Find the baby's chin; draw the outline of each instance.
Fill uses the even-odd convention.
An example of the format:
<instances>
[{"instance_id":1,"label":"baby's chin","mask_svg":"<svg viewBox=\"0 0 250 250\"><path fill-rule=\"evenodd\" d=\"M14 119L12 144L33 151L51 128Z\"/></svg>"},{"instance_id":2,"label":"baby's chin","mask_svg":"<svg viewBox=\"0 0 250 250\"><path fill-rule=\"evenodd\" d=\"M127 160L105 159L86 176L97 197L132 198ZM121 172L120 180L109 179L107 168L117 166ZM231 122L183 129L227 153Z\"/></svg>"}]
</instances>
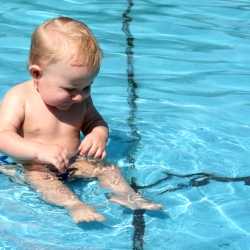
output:
<instances>
[{"instance_id":1,"label":"baby's chin","mask_svg":"<svg viewBox=\"0 0 250 250\"><path fill-rule=\"evenodd\" d=\"M44 102L45 104L48 108L62 111L66 111L70 109L72 107L73 103L60 104L59 106L59 104L57 105L53 103Z\"/></svg>"},{"instance_id":2,"label":"baby's chin","mask_svg":"<svg viewBox=\"0 0 250 250\"><path fill-rule=\"evenodd\" d=\"M55 106L55 108L62 111L66 111L70 109L71 108L73 104L67 104L63 105Z\"/></svg>"},{"instance_id":3,"label":"baby's chin","mask_svg":"<svg viewBox=\"0 0 250 250\"><path fill-rule=\"evenodd\" d=\"M56 107L56 109L63 111L65 111L69 110L71 106L66 106L68 107Z\"/></svg>"}]
</instances>

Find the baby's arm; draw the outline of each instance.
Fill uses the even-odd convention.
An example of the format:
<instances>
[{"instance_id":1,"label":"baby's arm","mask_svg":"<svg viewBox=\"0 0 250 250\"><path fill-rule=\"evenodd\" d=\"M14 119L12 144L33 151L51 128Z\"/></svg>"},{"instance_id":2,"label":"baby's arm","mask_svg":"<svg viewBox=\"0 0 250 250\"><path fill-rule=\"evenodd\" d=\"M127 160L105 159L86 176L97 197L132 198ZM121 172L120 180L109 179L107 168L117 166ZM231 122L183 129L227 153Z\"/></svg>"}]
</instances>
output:
<instances>
[{"instance_id":1,"label":"baby's arm","mask_svg":"<svg viewBox=\"0 0 250 250\"><path fill-rule=\"evenodd\" d=\"M91 96L87 101L87 110L84 119L82 129L82 131L85 135L85 137L81 144L79 148L79 151L80 155L92 156L96 158L104 158L106 154L105 149L106 144L108 137L108 126L107 124L102 117L95 108L92 101Z\"/></svg>"},{"instance_id":2,"label":"baby's arm","mask_svg":"<svg viewBox=\"0 0 250 250\"><path fill-rule=\"evenodd\" d=\"M95 108L91 97L90 97L86 100L87 104L87 110L84 119L82 127L82 131L85 135L90 133L95 129L99 128L103 129L103 130L107 137L108 137L108 125L100 114Z\"/></svg>"},{"instance_id":3,"label":"baby's arm","mask_svg":"<svg viewBox=\"0 0 250 250\"><path fill-rule=\"evenodd\" d=\"M18 133L24 120L25 114L24 110L25 100L24 102L25 96L24 90L21 85L17 85L8 92L5 96L1 104L0 109L0 115L1 119L0 126L0 151L1 151L15 158L22 160L33 160L36 156L35 147L34 143L24 139Z\"/></svg>"},{"instance_id":4,"label":"baby's arm","mask_svg":"<svg viewBox=\"0 0 250 250\"><path fill-rule=\"evenodd\" d=\"M50 164L54 165L58 170L63 172L68 163L68 154L67 150L63 148L58 145L47 145L36 142L24 138L18 133L21 131L22 127L25 117L25 98L27 98L26 91L25 87L22 85L18 85L13 88L6 94L0 107L0 115L1 119L0 126L0 151L13 157L20 161L26 162Z\"/></svg>"}]
</instances>

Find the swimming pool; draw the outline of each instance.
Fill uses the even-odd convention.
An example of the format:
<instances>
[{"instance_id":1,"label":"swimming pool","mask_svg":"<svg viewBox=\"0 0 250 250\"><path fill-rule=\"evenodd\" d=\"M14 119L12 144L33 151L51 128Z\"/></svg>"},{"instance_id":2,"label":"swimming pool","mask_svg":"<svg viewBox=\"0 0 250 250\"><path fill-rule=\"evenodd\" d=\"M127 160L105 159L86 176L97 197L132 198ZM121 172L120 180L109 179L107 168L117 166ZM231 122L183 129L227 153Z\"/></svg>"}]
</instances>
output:
<instances>
[{"instance_id":1,"label":"swimming pool","mask_svg":"<svg viewBox=\"0 0 250 250\"><path fill-rule=\"evenodd\" d=\"M93 96L97 107L109 123L111 130L111 136L108 148L108 159L119 164L127 178L139 185L156 184L141 190L145 196L163 204L166 208L163 213L134 213L112 204L108 203L102 191L95 182L85 183L77 182L70 184L79 196L107 216L107 221L102 225L95 224L75 225L64 210L47 204L40 200L37 194L27 187L12 182L6 177L0 174L0 249L107 250L143 249L186 250L249 249L250 227L248 220L250 215L249 157L250 147L249 138L250 132L249 101L250 39L249 1L225 1L221 0L203 1L160 1L93 1L65 0L58 4L48 1L37 1L14 0L9 3L2 3L0 13L1 34L0 39L0 97L13 85L28 78L26 66L30 35L35 26L45 19L59 15L67 15L83 20L90 26L97 37L104 52L103 66L93 88Z\"/></svg>"}]
</instances>

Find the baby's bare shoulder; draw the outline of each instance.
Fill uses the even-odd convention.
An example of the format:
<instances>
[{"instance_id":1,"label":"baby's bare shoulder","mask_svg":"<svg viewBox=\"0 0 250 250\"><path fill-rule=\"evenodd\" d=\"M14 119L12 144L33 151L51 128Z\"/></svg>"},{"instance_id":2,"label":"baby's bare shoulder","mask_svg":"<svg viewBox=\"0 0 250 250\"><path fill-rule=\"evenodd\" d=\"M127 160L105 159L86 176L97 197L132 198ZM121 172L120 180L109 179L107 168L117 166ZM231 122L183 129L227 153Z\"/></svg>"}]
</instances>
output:
<instances>
[{"instance_id":1,"label":"baby's bare shoulder","mask_svg":"<svg viewBox=\"0 0 250 250\"><path fill-rule=\"evenodd\" d=\"M28 81L16 85L8 90L1 101L0 106L0 112L2 112L2 109L5 109L5 107L14 108L16 109L17 107L20 108L23 106L27 97L31 91L31 85L29 81Z\"/></svg>"},{"instance_id":2,"label":"baby's bare shoulder","mask_svg":"<svg viewBox=\"0 0 250 250\"><path fill-rule=\"evenodd\" d=\"M11 88L5 95L0 105L0 115L1 119L0 130L8 129L13 128L18 128L22 122L24 118L25 114L25 100L30 91L30 87L28 82L23 82L25 83L18 84Z\"/></svg>"},{"instance_id":3,"label":"baby's bare shoulder","mask_svg":"<svg viewBox=\"0 0 250 250\"><path fill-rule=\"evenodd\" d=\"M7 95L15 95L17 99L19 97L26 96L28 94L31 89L31 85L30 81L28 81L21 83L17 84L11 88L9 90L6 94Z\"/></svg>"},{"instance_id":4,"label":"baby's bare shoulder","mask_svg":"<svg viewBox=\"0 0 250 250\"><path fill-rule=\"evenodd\" d=\"M28 82L24 82L16 85L9 89L3 98L1 105L9 104L9 102L14 103L19 103L24 102L27 97L29 94L31 90L31 87L29 81Z\"/></svg>"}]
</instances>

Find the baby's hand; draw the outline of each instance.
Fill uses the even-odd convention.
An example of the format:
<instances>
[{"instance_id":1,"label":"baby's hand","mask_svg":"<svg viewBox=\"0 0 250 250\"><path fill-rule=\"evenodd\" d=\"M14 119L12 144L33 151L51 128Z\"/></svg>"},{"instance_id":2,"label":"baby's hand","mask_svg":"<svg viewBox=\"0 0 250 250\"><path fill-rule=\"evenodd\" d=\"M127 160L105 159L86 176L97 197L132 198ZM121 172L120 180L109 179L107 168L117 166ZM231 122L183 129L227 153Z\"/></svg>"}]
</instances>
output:
<instances>
[{"instance_id":1,"label":"baby's hand","mask_svg":"<svg viewBox=\"0 0 250 250\"><path fill-rule=\"evenodd\" d=\"M54 144L39 144L37 148L37 151L35 159L37 161L40 163L47 164L51 164L60 172L64 172L69 162L70 155L67 149L59 145Z\"/></svg>"},{"instance_id":2,"label":"baby's hand","mask_svg":"<svg viewBox=\"0 0 250 250\"><path fill-rule=\"evenodd\" d=\"M106 155L105 146L106 146L107 138L107 134L106 129L104 130L100 129L95 129L90 133L87 135L81 143L78 149L80 155L102 159L104 159Z\"/></svg>"}]
</instances>

